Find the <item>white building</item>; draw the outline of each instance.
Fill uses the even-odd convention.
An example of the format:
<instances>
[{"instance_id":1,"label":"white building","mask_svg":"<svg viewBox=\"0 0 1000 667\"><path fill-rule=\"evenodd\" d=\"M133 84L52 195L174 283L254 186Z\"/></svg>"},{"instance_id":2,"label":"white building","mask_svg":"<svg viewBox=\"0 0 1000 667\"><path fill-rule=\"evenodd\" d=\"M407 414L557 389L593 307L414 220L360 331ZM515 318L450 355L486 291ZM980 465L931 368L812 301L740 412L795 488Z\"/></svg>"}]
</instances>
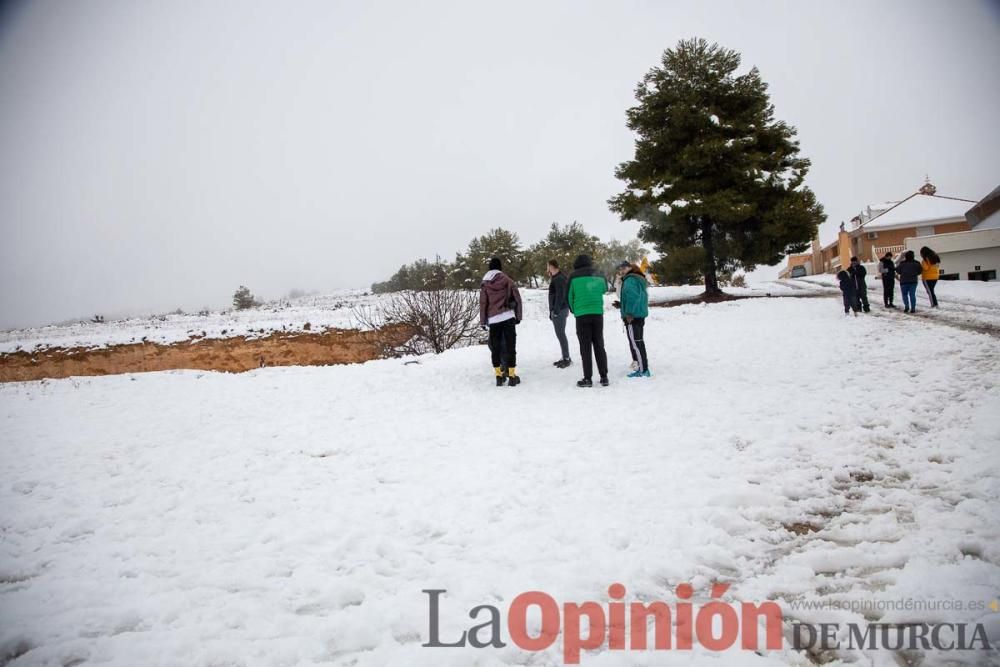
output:
<instances>
[{"instance_id":1,"label":"white building","mask_svg":"<svg viewBox=\"0 0 1000 667\"><path fill-rule=\"evenodd\" d=\"M1000 267L1000 186L968 210L965 215L970 227L969 231L922 236L905 240L906 249L913 250L918 256L920 247L927 246L934 250L941 258L942 280L996 280Z\"/></svg>"}]
</instances>

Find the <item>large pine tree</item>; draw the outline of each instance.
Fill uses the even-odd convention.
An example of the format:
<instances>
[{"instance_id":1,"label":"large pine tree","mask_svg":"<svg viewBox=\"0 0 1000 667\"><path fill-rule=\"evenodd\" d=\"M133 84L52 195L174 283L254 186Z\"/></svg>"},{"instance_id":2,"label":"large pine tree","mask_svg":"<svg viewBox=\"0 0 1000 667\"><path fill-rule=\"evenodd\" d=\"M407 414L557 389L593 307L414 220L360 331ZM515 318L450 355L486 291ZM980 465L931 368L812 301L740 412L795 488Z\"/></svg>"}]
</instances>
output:
<instances>
[{"instance_id":1,"label":"large pine tree","mask_svg":"<svg viewBox=\"0 0 1000 667\"><path fill-rule=\"evenodd\" d=\"M703 277L707 297L720 294L717 275L720 271L751 270L761 264L775 265L784 255L805 250L825 216L812 191L802 184L811 162L800 157L795 128L775 118L765 85L756 67L739 76L740 54L701 39L685 40L663 54L661 65L650 70L636 88L638 105L627 110L627 126L637 134L634 159L620 165L615 173L628 187L608 203L623 219L641 221L640 238L654 244L668 265L673 261L697 264Z\"/></svg>"}]
</instances>

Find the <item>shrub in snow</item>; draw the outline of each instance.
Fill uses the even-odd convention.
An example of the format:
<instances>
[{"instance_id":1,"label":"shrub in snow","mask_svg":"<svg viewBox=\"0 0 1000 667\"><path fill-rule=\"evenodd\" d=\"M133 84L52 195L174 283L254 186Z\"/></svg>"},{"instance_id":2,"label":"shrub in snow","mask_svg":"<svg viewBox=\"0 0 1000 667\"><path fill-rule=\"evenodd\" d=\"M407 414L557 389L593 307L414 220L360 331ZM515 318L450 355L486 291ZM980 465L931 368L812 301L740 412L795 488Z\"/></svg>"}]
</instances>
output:
<instances>
[{"instance_id":1,"label":"shrub in snow","mask_svg":"<svg viewBox=\"0 0 1000 667\"><path fill-rule=\"evenodd\" d=\"M252 308L258 303L248 288L241 285L236 291L233 296L233 305L236 310L243 310Z\"/></svg>"},{"instance_id":2,"label":"shrub in snow","mask_svg":"<svg viewBox=\"0 0 1000 667\"><path fill-rule=\"evenodd\" d=\"M379 347L384 356L396 356L408 354L440 353L452 348L475 344L478 340L479 303L477 294L470 291L443 290L397 292L378 306L357 306L352 311L353 319ZM401 336L407 337L403 343L398 342Z\"/></svg>"}]
</instances>

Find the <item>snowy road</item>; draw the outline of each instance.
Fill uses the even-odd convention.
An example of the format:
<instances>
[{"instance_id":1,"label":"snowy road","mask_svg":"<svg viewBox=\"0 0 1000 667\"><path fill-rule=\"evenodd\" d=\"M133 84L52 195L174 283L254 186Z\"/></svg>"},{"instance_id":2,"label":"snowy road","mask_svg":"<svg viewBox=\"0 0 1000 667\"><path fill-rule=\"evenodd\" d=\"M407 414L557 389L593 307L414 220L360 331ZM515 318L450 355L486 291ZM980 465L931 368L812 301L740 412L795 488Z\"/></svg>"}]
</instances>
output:
<instances>
[{"instance_id":1,"label":"snowy road","mask_svg":"<svg viewBox=\"0 0 1000 667\"><path fill-rule=\"evenodd\" d=\"M1000 594L1000 362L995 338L900 317L844 318L835 299L755 299L715 305L654 309L645 331L654 378L626 381L627 345L612 317L607 325L612 387L578 390L579 362L564 372L550 366L558 350L536 293L519 332L521 387L495 389L485 347L455 351L406 366L399 359L343 367L266 369L234 376L188 371L0 385L0 660L15 665L113 664L118 665L423 665L562 664L560 645L535 655L518 649L422 648L428 633L428 589L447 589L440 615L444 639L470 627L468 610L479 604L505 605L520 592L541 589L560 601L607 600L608 584L622 582L630 599L675 601L675 586L688 581L702 598L714 580L732 583L727 601L778 599L787 618L858 621L864 616L846 607L877 598L990 600ZM586 652L583 665L746 664L810 664L806 657L786 651L712 653L696 645L694 651ZM883 621L982 621L1000 638L995 612L891 612ZM845 607L810 611L792 608L812 601ZM871 664L896 664L892 655L876 653ZM952 654L972 665L988 656Z\"/></svg>"}]
</instances>

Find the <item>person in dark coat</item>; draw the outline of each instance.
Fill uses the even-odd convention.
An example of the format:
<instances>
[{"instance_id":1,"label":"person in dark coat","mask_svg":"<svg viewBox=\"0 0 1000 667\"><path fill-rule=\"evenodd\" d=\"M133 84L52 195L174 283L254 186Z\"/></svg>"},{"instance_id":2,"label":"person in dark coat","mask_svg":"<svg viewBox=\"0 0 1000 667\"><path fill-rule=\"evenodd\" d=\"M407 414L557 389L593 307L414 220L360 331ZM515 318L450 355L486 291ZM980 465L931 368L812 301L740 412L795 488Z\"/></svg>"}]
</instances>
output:
<instances>
[{"instance_id":1,"label":"person in dark coat","mask_svg":"<svg viewBox=\"0 0 1000 667\"><path fill-rule=\"evenodd\" d=\"M853 310L856 317L861 307L857 300L856 285L854 278L845 270L840 270L837 275L840 289L842 293L845 316Z\"/></svg>"},{"instance_id":2,"label":"person in dark coat","mask_svg":"<svg viewBox=\"0 0 1000 667\"><path fill-rule=\"evenodd\" d=\"M889 308L895 308L894 303L894 295L896 268L891 252L886 252L880 262L880 273L883 285L883 293L884 307Z\"/></svg>"},{"instance_id":3,"label":"person in dark coat","mask_svg":"<svg viewBox=\"0 0 1000 667\"><path fill-rule=\"evenodd\" d=\"M867 289L866 278L867 272L864 266L860 262L859 257L852 257L850 261L848 272L854 282L856 298L864 312L870 312L870 305L867 296Z\"/></svg>"},{"instance_id":4,"label":"person in dark coat","mask_svg":"<svg viewBox=\"0 0 1000 667\"><path fill-rule=\"evenodd\" d=\"M904 253L903 259L896 268L896 273L899 277L900 287L904 303L904 313L916 313L915 305L916 289L921 277L923 270L921 263L916 261L912 250L909 250Z\"/></svg>"},{"instance_id":5,"label":"person in dark coat","mask_svg":"<svg viewBox=\"0 0 1000 667\"><path fill-rule=\"evenodd\" d=\"M552 364L558 368L566 368L572 364L570 356L568 340L565 332L566 324L569 314L568 291L568 278L561 272L557 259L549 259L547 266L547 272L550 277L548 296L549 306L549 316L561 349L561 358Z\"/></svg>"},{"instance_id":6,"label":"person in dark coat","mask_svg":"<svg viewBox=\"0 0 1000 667\"><path fill-rule=\"evenodd\" d=\"M520 294L515 284L501 269L501 260L495 257L489 261L489 269L483 278L480 293L480 325L489 331L489 346L496 379L496 386L503 386L505 382L512 386L518 385L521 380L516 371L516 325L520 323L522 316L522 303Z\"/></svg>"}]
</instances>

